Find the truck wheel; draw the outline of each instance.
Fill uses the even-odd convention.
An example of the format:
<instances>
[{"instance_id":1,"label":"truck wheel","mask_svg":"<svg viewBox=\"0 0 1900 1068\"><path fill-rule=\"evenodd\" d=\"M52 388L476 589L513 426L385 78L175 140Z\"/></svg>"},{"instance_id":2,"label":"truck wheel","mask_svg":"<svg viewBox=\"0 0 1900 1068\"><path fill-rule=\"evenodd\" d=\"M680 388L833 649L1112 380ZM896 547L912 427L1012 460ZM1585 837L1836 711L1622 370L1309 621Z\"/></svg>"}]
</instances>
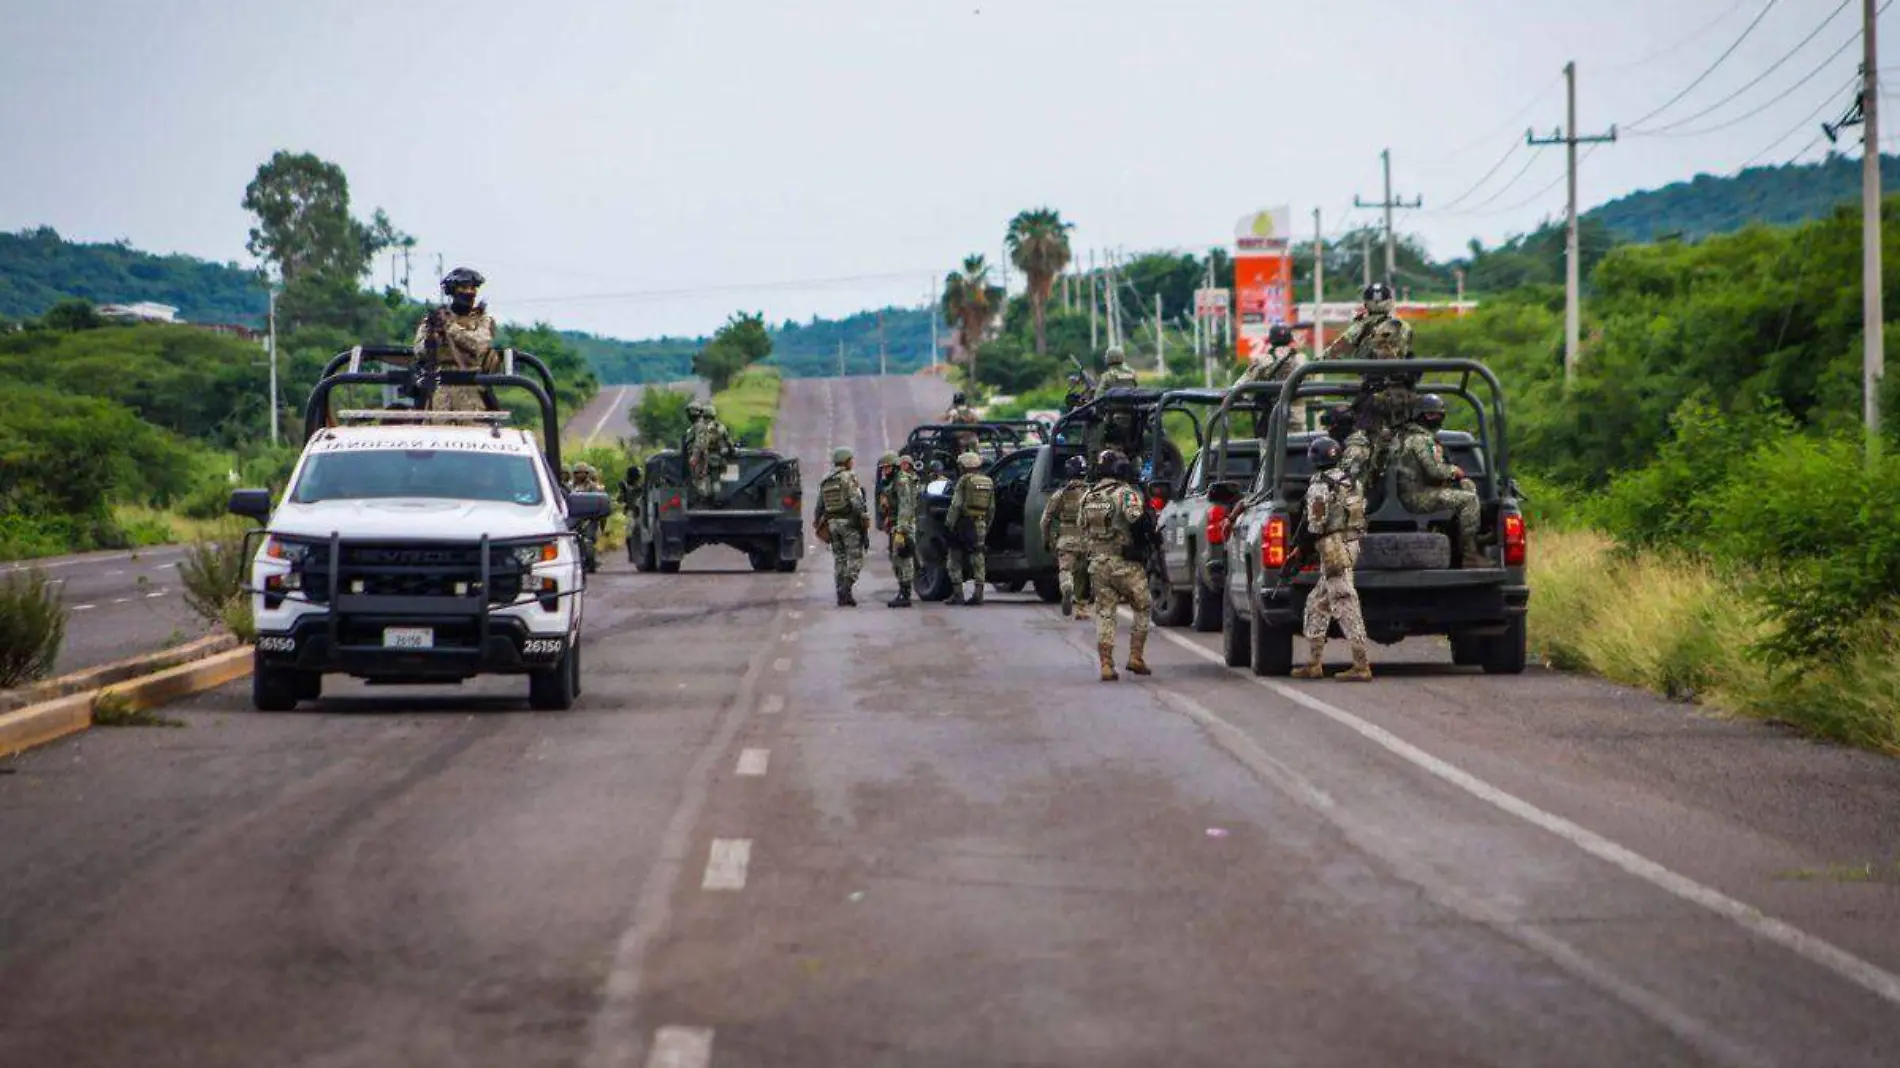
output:
<instances>
[{"instance_id":1,"label":"truck wheel","mask_svg":"<svg viewBox=\"0 0 1900 1068\"><path fill-rule=\"evenodd\" d=\"M1011 581L998 582L994 583L995 588L1004 593L1014 594L1022 592L1026 585L1025 580L1009 580Z\"/></svg>"},{"instance_id":2,"label":"truck wheel","mask_svg":"<svg viewBox=\"0 0 1900 1068\"><path fill-rule=\"evenodd\" d=\"M1289 628L1276 627L1268 624L1256 614L1251 622L1251 669L1256 676L1284 677L1289 675L1293 666L1293 644L1294 632Z\"/></svg>"},{"instance_id":3,"label":"truck wheel","mask_svg":"<svg viewBox=\"0 0 1900 1068\"><path fill-rule=\"evenodd\" d=\"M1243 667L1251 664L1251 629L1249 623L1238 615L1231 598L1223 597L1221 612L1222 623L1221 638L1223 661L1228 667Z\"/></svg>"},{"instance_id":4,"label":"truck wheel","mask_svg":"<svg viewBox=\"0 0 1900 1068\"><path fill-rule=\"evenodd\" d=\"M1517 615L1508 625L1503 634L1483 640L1485 644L1482 667L1486 674L1521 674L1525 669L1527 662L1527 616Z\"/></svg>"},{"instance_id":5,"label":"truck wheel","mask_svg":"<svg viewBox=\"0 0 1900 1068\"><path fill-rule=\"evenodd\" d=\"M1221 619L1223 592L1219 587L1210 587L1201 580L1198 567L1194 572L1190 609L1192 630L1208 634L1221 629Z\"/></svg>"},{"instance_id":6,"label":"truck wheel","mask_svg":"<svg viewBox=\"0 0 1900 1068\"><path fill-rule=\"evenodd\" d=\"M940 565L919 566L915 587L919 599L929 602L944 601L950 593L950 581L947 569Z\"/></svg>"},{"instance_id":7,"label":"truck wheel","mask_svg":"<svg viewBox=\"0 0 1900 1068\"><path fill-rule=\"evenodd\" d=\"M1485 639L1478 636L1470 636L1453 633L1449 638L1452 661L1454 665L1465 666L1479 666L1484 662L1486 645Z\"/></svg>"},{"instance_id":8,"label":"truck wheel","mask_svg":"<svg viewBox=\"0 0 1900 1068\"><path fill-rule=\"evenodd\" d=\"M773 555L754 551L748 554L749 563L753 572L760 572L775 571L777 562Z\"/></svg>"},{"instance_id":9,"label":"truck wheel","mask_svg":"<svg viewBox=\"0 0 1900 1068\"><path fill-rule=\"evenodd\" d=\"M1059 580L1055 577L1038 577L1032 581L1033 588L1037 596L1042 603L1057 603L1061 598L1061 592Z\"/></svg>"},{"instance_id":10,"label":"truck wheel","mask_svg":"<svg viewBox=\"0 0 1900 1068\"><path fill-rule=\"evenodd\" d=\"M681 568L681 561L677 560L659 560L657 566L659 572L665 574L675 574L679 572Z\"/></svg>"},{"instance_id":11,"label":"truck wheel","mask_svg":"<svg viewBox=\"0 0 1900 1068\"><path fill-rule=\"evenodd\" d=\"M306 685L299 677L305 673L268 664L260 658L255 658L252 677L252 702L255 710L272 712L285 712L294 710Z\"/></svg>"},{"instance_id":12,"label":"truck wheel","mask_svg":"<svg viewBox=\"0 0 1900 1068\"><path fill-rule=\"evenodd\" d=\"M539 711L565 711L571 708L578 693L579 656L577 645L571 644L555 667L529 676L529 702L532 709Z\"/></svg>"},{"instance_id":13,"label":"truck wheel","mask_svg":"<svg viewBox=\"0 0 1900 1068\"><path fill-rule=\"evenodd\" d=\"M655 568L655 564L652 544L641 540L630 538L628 544L628 554L630 560L639 572L652 572Z\"/></svg>"},{"instance_id":14,"label":"truck wheel","mask_svg":"<svg viewBox=\"0 0 1900 1068\"><path fill-rule=\"evenodd\" d=\"M295 673L297 678L297 695L300 701L312 701L320 699L322 691L323 676L320 672L310 671L300 671Z\"/></svg>"},{"instance_id":15,"label":"truck wheel","mask_svg":"<svg viewBox=\"0 0 1900 1068\"><path fill-rule=\"evenodd\" d=\"M776 560L775 565L776 570L780 573L792 573L796 571L800 561L795 557L787 558L782 556Z\"/></svg>"},{"instance_id":16,"label":"truck wheel","mask_svg":"<svg viewBox=\"0 0 1900 1068\"><path fill-rule=\"evenodd\" d=\"M1151 601L1150 616L1155 625L1167 627L1178 627L1187 623L1192 606L1186 598L1178 594L1164 572L1151 562L1146 569L1146 580Z\"/></svg>"}]
</instances>

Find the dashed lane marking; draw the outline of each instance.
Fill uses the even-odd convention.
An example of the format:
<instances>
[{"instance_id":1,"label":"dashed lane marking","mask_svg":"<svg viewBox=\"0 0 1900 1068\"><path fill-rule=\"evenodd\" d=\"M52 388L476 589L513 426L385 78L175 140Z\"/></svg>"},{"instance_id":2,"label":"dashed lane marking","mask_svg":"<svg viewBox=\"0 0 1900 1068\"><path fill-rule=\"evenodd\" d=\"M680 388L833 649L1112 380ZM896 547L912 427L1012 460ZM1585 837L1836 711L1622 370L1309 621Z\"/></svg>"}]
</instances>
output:
<instances>
[{"instance_id":1,"label":"dashed lane marking","mask_svg":"<svg viewBox=\"0 0 1900 1068\"><path fill-rule=\"evenodd\" d=\"M71 610L75 612L91 610L97 607L95 604L82 604L73 606Z\"/></svg>"},{"instance_id":2,"label":"dashed lane marking","mask_svg":"<svg viewBox=\"0 0 1900 1068\"><path fill-rule=\"evenodd\" d=\"M1558 815L1546 811L1423 750L1371 722L1288 684L1248 675L1247 679L1356 733L1398 757L1502 811L1549 832L1586 853L1683 900L1717 914L1741 928L1830 971L1893 1004L1900 1005L1900 977L1826 941L1662 865ZM1164 638L1202 658L1220 664L1220 655L1168 630L1156 630Z\"/></svg>"},{"instance_id":3,"label":"dashed lane marking","mask_svg":"<svg viewBox=\"0 0 1900 1068\"><path fill-rule=\"evenodd\" d=\"M645 1063L646 1068L705 1068L710 1062L713 1034L712 1029L673 1026L659 1028Z\"/></svg>"},{"instance_id":4,"label":"dashed lane marking","mask_svg":"<svg viewBox=\"0 0 1900 1068\"><path fill-rule=\"evenodd\" d=\"M115 598L111 603L116 604L122 604L127 603L132 599L129 597L123 597L119 598Z\"/></svg>"},{"instance_id":5,"label":"dashed lane marking","mask_svg":"<svg viewBox=\"0 0 1900 1068\"><path fill-rule=\"evenodd\" d=\"M708 890L739 890L745 887L752 842L750 839L716 839L712 840L707 863L702 882L702 888Z\"/></svg>"},{"instance_id":6,"label":"dashed lane marking","mask_svg":"<svg viewBox=\"0 0 1900 1068\"><path fill-rule=\"evenodd\" d=\"M773 662L773 670L780 672L784 672L789 670L792 662L786 658L780 658Z\"/></svg>"},{"instance_id":7,"label":"dashed lane marking","mask_svg":"<svg viewBox=\"0 0 1900 1068\"><path fill-rule=\"evenodd\" d=\"M788 614L789 618L794 621L802 619L803 615L802 610L791 610Z\"/></svg>"},{"instance_id":8,"label":"dashed lane marking","mask_svg":"<svg viewBox=\"0 0 1900 1068\"><path fill-rule=\"evenodd\" d=\"M796 632L788 632L790 631L781 633L781 641L786 642L794 642L797 640L797 636Z\"/></svg>"},{"instance_id":9,"label":"dashed lane marking","mask_svg":"<svg viewBox=\"0 0 1900 1068\"><path fill-rule=\"evenodd\" d=\"M159 598L166 595L167 591L163 590L159 590L145 595L147 599Z\"/></svg>"},{"instance_id":10,"label":"dashed lane marking","mask_svg":"<svg viewBox=\"0 0 1900 1068\"><path fill-rule=\"evenodd\" d=\"M760 710L762 714L772 715L782 713L785 707L785 697L775 694L766 697Z\"/></svg>"},{"instance_id":11,"label":"dashed lane marking","mask_svg":"<svg viewBox=\"0 0 1900 1068\"><path fill-rule=\"evenodd\" d=\"M742 751L736 766L736 774L740 776L762 776L766 774L769 761L769 750L762 748L747 748Z\"/></svg>"}]
</instances>

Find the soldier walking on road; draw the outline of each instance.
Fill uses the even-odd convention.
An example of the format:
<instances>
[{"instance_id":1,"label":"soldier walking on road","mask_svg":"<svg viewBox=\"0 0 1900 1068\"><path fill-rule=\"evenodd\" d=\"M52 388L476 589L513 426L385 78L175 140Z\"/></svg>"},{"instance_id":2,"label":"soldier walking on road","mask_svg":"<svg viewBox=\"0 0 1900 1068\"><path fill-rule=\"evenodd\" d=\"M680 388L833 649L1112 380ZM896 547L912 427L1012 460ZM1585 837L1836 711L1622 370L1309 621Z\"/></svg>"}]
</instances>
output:
<instances>
[{"instance_id":1,"label":"soldier walking on road","mask_svg":"<svg viewBox=\"0 0 1900 1068\"><path fill-rule=\"evenodd\" d=\"M1079 605L1087 600L1087 544L1080 527L1080 505L1089 488L1086 478L1086 462L1082 456L1072 456L1065 463L1066 483L1048 498L1041 520L1041 534L1045 548L1053 550L1057 561L1062 615L1080 618L1085 615Z\"/></svg>"},{"instance_id":2,"label":"soldier walking on road","mask_svg":"<svg viewBox=\"0 0 1900 1068\"><path fill-rule=\"evenodd\" d=\"M1331 436L1315 439L1307 449L1315 474L1309 482L1305 502L1305 524L1314 536L1321 569L1320 578L1307 598L1302 629L1308 644L1308 662L1292 671L1293 678L1312 679L1324 677L1322 658L1330 627L1335 621L1352 647L1353 666L1335 677L1342 681L1366 681L1372 678L1368 657L1368 641L1353 575L1366 525L1364 495L1359 484L1338 466L1343 449Z\"/></svg>"},{"instance_id":3,"label":"soldier walking on road","mask_svg":"<svg viewBox=\"0 0 1900 1068\"><path fill-rule=\"evenodd\" d=\"M416 328L412 350L418 358L432 359L437 368L445 370L471 370L491 374L500 368L500 357L493 347L497 328L496 320L487 313L486 304L477 302L478 289L486 281L480 273L468 268L455 268L441 280L441 292L449 298L449 305L433 309ZM428 395L427 409L439 411L479 411L493 409L482 387L470 385L436 386Z\"/></svg>"},{"instance_id":4,"label":"soldier walking on road","mask_svg":"<svg viewBox=\"0 0 1900 1068\"><path fill-rule=\"evenodd\" d=\"M954 487L945 518L951 541L945 562L953 586L946 603L980 605L984 602L986 579L986 541L994 498L994 483L989 476L981 472L982 460L975 452L965 452L956 459L961 473ZM963 590L966 573L973 582L973 589L966 602Z\"/></svg>"},{"instance_id":5,"label":"soldier walking on road","mask_svg":"<svg viewBox=\"0 0 1900 1068\"><path fill-rule=\"evenodd\" d=\"M862 567L865 539L869 526L869 512L864 492L852 470L853 454L849 448L839 447L832 452L833 468L821 482L814 517L814 529L820 540L827 543L832 551L838 605L856 607L853 589Z\"/></svg>"},{"instance_id":6,"label":"soldier walking on road","mask_svg":"<svg viewBox=\"0 0 1900 1068\"><path fill-rule=\"evenodd\" d=\"M1134 613L1127 669L1140 676L1152 674L1145 662L1145 646L1150 626L1150 601L1141 533L1149 518L1141 494L1132 486L1133 470L1129 460L1112 450L1103 453L1097 464L1100 477L1083 499L1078 517L1089 548L1089 579L1095 611L1101 681L1119 680L1114 663L1117 606L1127 604Z\"/></svg>"},{"instance_id":7,"label":"soldier walking on road","mask_svg":"<svg viewBox=\"0 0 1900 1068\"><path fill-rule=\"evenodd\" d=\"M1445 404L1438 395L1428 394L1418 398L1416 415L1400 428L1393 449L1399 498L1406 509L1417 514L1451 510L1457 524L1461 568L1487 568L1492 563L1479 547L1480 499L1475 485L1458 466L1449 463L1436 436L1445 418Z\"/></svg>"},{"instance_id":8,"label":"soldier walking on road","mask_svg":"<svg viewBox=\"0 0 1900 1068\"><path fill-rule=\"evenodd\" d=\"M879 523L889 537L889 549L894 573L899 585L898 595L886 603L889 608L911 607L915 567L915 545L917 533L917 517L920 491L912 457L906 455L895 458L895 470L884 483L878 502Z\"/></svg>"}]
</instances>

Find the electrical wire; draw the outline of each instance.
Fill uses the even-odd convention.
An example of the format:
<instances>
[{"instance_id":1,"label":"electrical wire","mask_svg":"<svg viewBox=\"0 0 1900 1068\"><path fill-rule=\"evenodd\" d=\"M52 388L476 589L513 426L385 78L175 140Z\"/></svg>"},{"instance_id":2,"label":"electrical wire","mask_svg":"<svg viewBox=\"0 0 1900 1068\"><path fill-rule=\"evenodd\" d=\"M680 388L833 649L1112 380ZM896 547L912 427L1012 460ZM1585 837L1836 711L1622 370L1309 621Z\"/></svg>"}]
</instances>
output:
<instances>
[{"instance_id":1,"label":"electrical wire","mask_svg":"<svg viewBox=\"0 0 1900 1068\"><path fill-rule=\"evenodd\" d=\"M508 305L572 303L592 301L632 301L738 292L815 289L866 282L901 280L936 276L936 270L919 269L910 271L753 283L743 283L660 290L546 296L510 299Z\"/></svg>"},{"instance_id":2,"label":"electrical wire","mask_svg":"<svg viewBox=\"0 0 1900 1068\"><path fill-rule=\"evenodd\" d=\"M1831 108L1839 106L1839 92L1823 102L1795 125L1786 131L1765 147L1750 157L1736 168L1736 172L1747 169L1782 145L1810 123L1816 120L1825 112ZM1810 142L1802 151L1804 152L1813 147L1814 142ZM1826 135L1822 133L1816 137L1816 142Z\"/></svg>"},{"instance_id":3,"label":"electrical wire","mask_svg":"<svg viewBox=\"0 0 1900 1068\"><path fill-rule=\"evenodd\" d=\"M1524 164L1511 178L1482 201L1466 208L1444 212L1444 214L1461 215L1488 214L1484 209L1501 198L1504 194L1517 185L1544 154L1540 153L1530 153Z\"/></svg>"},{"instance_id":4,"label":"electrical wire","mask_svg":"<svg viewBox=\"0 0 1900 1068\"><path fill-rule=\"evenodd\" d=\"M1515 212L1537 201L1566 179L1568 172L1567 166L1564 172L1559 174L1550 182L1519 202L1503 207L1483 212L1470 212L1474 214L1497 215ZM1587 161L1602 144L1593 142L1579 157L1577 165L1580 170L1583 162Z\"/></svg>"},{"instance_id":5,"label":"electrical wire","mask_svg":"<svg viewBox=\"0 0 1900 1068\"><path fill-rule=\"evenodd\" d=\"M1726 20L1744 5L1749 0L1737 0L1715 18L1687 36L1636 61L1608 68L1608 73L1618 73L1639 68L1667 55L1671 54L1707 33Z\"/></svg>"},{"instance_id":6,"label":"electrical wire","mask_svg":"<svg viewBox=\"0 0 1900 1068\"><path fill-rule=\"evenodd\" d=\"M1730 94L1694 114L1648 130L1630 132L1645 135L1656 135L1685 126L1714 112L1759 85L1761 80L1772 74L1796 55L1812 41L1846 9L1851 0L1842 0L1835 9L1803 38L1766 69L1753 76L1750 80ZM1858 33L1824 62L1824 66L1860 38Z\"/></svg>"},{"instance_id":7,"label":"electrical wire","mask_svg":"<svg viewBox=\"0 0 1900 1068\"><path fill-rule=\"evenodd\" d=\"M1521 148L1525 147L1524 142L1514 139L1510 147L1504 155L1471 186L1458 196L1446 202L1435 209L1442 211L1451 209L1466 200L1484 186L1512 157Z\"/></svg>"},{"instance_id":8,"label":"electrical wire","mask_svg":"<svg viewBox=\"0 0 1900 1068\"><path fill-rule=\"evenodd\" d=\"M1514 129L1518 123L1555 90L1562 80L1560 73L1547 81L1541 89L1529 99L1521 109L1487 132L1461 146L1438 155L1437 160L1442 161L1459 158L1472 150L1492 142L1498 134Z\"/></svg>"},{"instance_id":9,"label":"electrical wire","mask_svg":"<svg viewBox=\"0 0 1900 1068\"><path fill-rule=\"evenodd\" d=\"M1769 0L1738 37L1717 57L1715 61L1682 90L1658 107L1636 120L1622 125L1632 128L1638 127L1673 106L1691 93L1729 58L1752 33L1780 0Z\"/></svg>"},{"instance_id":10,"label":"electrical wire","mask_svg":"<svg viewBox=\"0 0 1900 1068\"><path fill-rule=\"evenodd\" d=\"M1786 101L1788 95L1804 86L1826 70L1827 66L1840 56L1848 48L1860 42L1857 34L1846 42L1805 77L1775 95L1765 103L1752 110L1715 125L1677 133L1664 133L1656 131L1629 131L1631 137L1657 136L1667 138L1686 138L1702 136L1732 128ZM1854 83L1860 79L1858 74L1853 77Z\"/></svg>"}]
</instances>

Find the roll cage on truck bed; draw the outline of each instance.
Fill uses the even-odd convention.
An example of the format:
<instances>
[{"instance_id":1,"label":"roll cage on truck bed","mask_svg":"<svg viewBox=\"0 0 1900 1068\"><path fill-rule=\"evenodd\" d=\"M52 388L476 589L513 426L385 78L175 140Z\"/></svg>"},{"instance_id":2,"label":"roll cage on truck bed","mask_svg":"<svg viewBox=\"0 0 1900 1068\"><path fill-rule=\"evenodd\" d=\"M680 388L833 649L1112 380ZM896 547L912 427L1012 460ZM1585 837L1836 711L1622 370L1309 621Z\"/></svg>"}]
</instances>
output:
<instances>
[{"instance_id":1,"label":"roll cage on truck bed","mask_svg":"<svg viewBox=\"0 0 1900 1068\"><path fill-rule=\"evenodd\" d=\"M1223 590L1221 631L1224 658L1230 666L1250 666L1257 675L1285 675L1292 669L1293 642L1318 573L1310 567L1284 575L1301 521L1310 469L1305 450L1318 433L1289 431L1289 405L1293 400L1348 401L1360 395L1364 379L1401 374L1419 379L1412 387L1417 394L1437 393L1455 408L1462 401L1476 432L1440 430L1437 441L1477 487L1481 507L1479 552L1487 556L1490 567L1451 568L1450 513L1415 514L1406 509L1397 494L1395 465L1390 464L1367 490L1367 527L1355 576L1368 633L1375 642L1392 643L1412 635L1439 634L1449 636L1454 664L1482 666L1489 673L1521 673L1527 657L1526 529L1510 467L1504 392L1494 373L1477 361L1439 358L1392 361L1341 360L1304 364L1283 383L1252 383L1235 388L1210 421L1219 438L1216 464L1227 469L1233 411L1257 408L1260 395L1276 393L1250 491L1230 481L1209 487L1208 498L1234 512L1224 554L1208 560L1209 582Z\"/></svg>"},{"instance_id":2,"label":"roll cage on truck bed","mask_svg":"<svg viewBox=\"0 0 1900 1068\"><path fill-rule=\"evenodd\" d=\"M606 494L560 490L560 431L551 372L533 354L504 349L497 373L420 366L408 347L363 345L333 357L305 403L305 448L280 506L266 489L233 490L228 510L262 524L243 539L247 582L258 624L252 700L260 709L281 710L320 695L322 675L339 672L382 683L452 683L485 673L529 674L531 704L537 708L568 708L580 690L579 641L584 579L574 525L609 514ZM384 476L401 461L482 454L503 455L512 496L455 495L453 486L430 486L431 494L371 490L299 501L314 456L348 453L380 457L356 475ZM442 412L420 408L431 389L454 386L525 391L539 409L541 437L504 427L506 411ZM338 388L371 385L384 390L384 408L335 411L332 402Z\"/></svg>"}]
</instances>

